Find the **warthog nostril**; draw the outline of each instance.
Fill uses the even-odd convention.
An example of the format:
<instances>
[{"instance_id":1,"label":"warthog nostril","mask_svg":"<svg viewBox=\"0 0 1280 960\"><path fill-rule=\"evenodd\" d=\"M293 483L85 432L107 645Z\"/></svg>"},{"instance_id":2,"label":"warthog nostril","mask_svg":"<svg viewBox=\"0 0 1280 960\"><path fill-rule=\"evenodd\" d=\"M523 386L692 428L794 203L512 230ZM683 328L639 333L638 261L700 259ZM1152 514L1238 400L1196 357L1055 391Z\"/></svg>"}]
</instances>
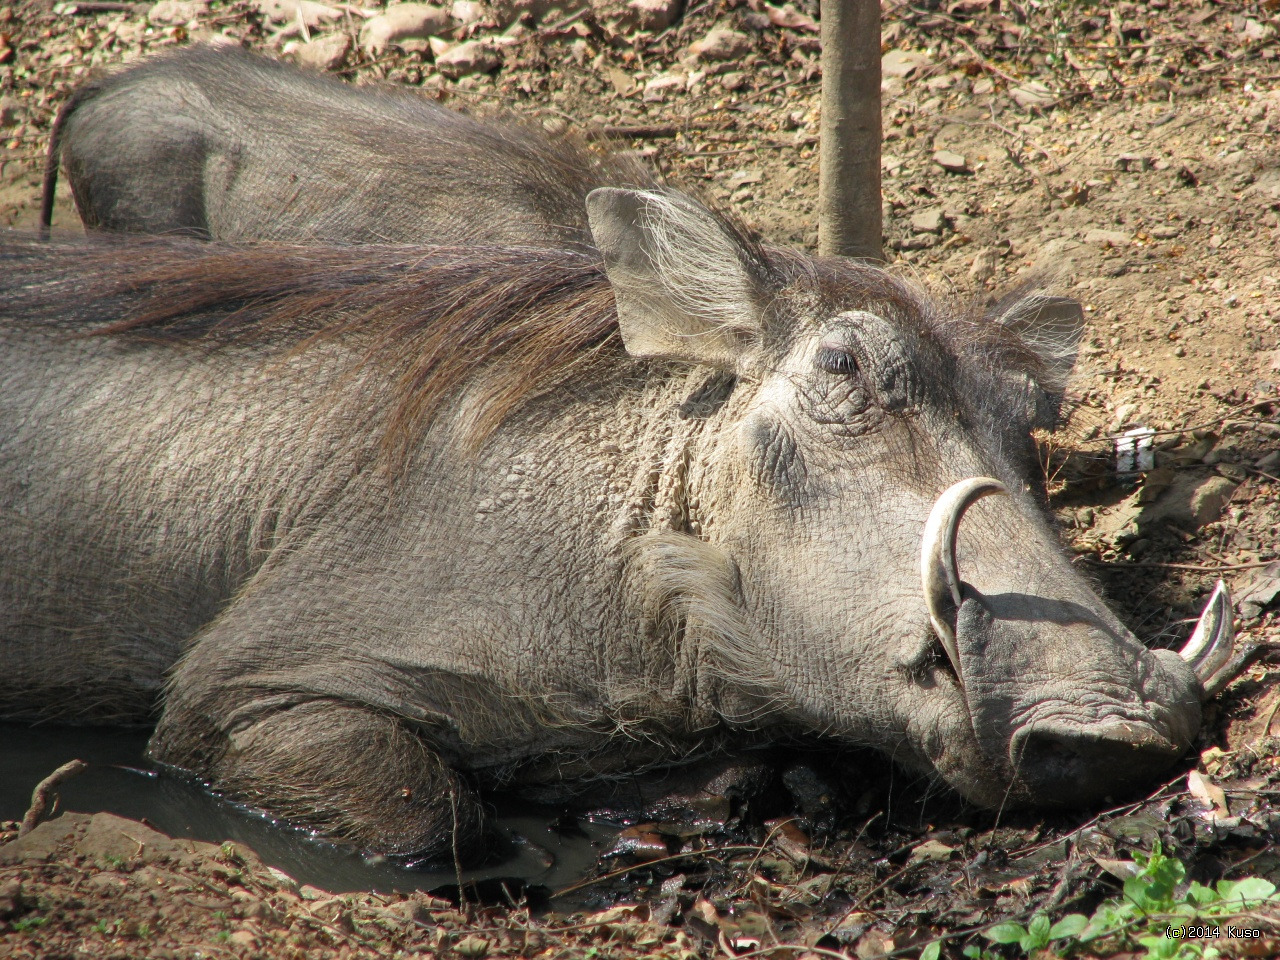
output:
<instances>
[{"instance_id":1,"label":"warthog nostril","mask_svg":"<svg viewBox=\"0 0 1280 960\"><path fill-rule=\"evenodd\" d=\"M1051 724L1038 725L1015 736L1012 757L1017 777L1040 803L1065 806L1088 803L1141 782L1168 765L1182 750L1176 745L1145 724L1110 723L1104 725L1074 726Z\"/></svg>"}]
</instances>

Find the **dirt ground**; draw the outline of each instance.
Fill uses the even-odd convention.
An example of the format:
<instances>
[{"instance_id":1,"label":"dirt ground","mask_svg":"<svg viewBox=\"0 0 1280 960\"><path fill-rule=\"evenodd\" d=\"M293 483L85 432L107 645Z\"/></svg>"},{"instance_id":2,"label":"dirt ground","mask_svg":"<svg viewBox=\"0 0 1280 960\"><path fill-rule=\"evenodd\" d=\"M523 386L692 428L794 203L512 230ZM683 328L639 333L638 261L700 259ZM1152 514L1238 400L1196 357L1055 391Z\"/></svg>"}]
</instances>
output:
<instances>
[{"instance_id":1,"label":"dirt ground","mask_svg":"<svg viewBox=\"0 0 1280 960\"><path fill-rule=\"evenodd\" d=\"M0 953L17 957L379 957L418 953L482 957L758 955L792 944L812 956L915 956L929 940L950 933L941 955L954 957L993 921L1090 908L1115 892L1131 852L1159 841L1203 881L1252 874L1280 882L1280 686L1280 157L1280 2L1157 1L1103 4L1079 0L886 0L883 7L886 253L895 269L960 302L992 297L1035 274L1083 302L1089 324L1062 428L1042 438L1043 458L1066 541L1136 633L1156 644L1180 644L1217 578L1238 598L1239 636L1265 645L1254 665L1212 706L1194 755L1146 799L1074 817L992 817L935 797L924 802L873 760L857 783L828 783L806 766L788 782L794 821L760 821L744 810L693 833L657 823L632 827L632 843L598 869L626 873L602 885L592 911L567 916L520 906L457 905L426 895L334 895L295 884L243 848L178 841L106 814L62 816L17 841L14 823L0 837ZM130 3L26 3L0 5L0 224L34 225L43 152L56 107L85 75L168 45L221 36L284 56L337 54L330 69L351 80L401 82L462 109L508 108L559 128L611 132L621 149L636 150L672 179L729 208L774 243L814 247L819 73L816 4L728 0L694 5L668 26L635 29L638 3L526 0L453 5L458 29L446 40L479 40L493 70L445 78L423 42L366 53L357 37L371 10L336 4L336 20L272 21L273 2L197 2L176 14ZM1142 474L1117 475L1116 439L1137 427L1153 429L1154 467ZM1280 954L1275 938L1222 948L1254 957ZM79 224L62 186L55 225L69 231ZM716 26L735 34L693 49ZM1109 955L1145 956L1120 939ZM647 25L670 6L652 0Z\"/></svg>"}]
</instances>

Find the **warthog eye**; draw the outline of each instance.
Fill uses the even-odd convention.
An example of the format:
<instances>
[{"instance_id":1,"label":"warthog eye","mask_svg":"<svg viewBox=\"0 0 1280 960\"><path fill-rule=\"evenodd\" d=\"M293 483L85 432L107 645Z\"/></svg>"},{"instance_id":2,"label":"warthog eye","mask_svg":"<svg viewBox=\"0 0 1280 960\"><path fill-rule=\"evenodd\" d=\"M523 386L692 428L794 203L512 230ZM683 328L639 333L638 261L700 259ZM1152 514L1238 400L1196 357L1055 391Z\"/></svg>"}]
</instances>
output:
<instances>
[{"instance_id":1,"label":"warthog eye","mask_svg":"<svg viewBox=\"0 0 1280 960\"><path fill-rule=\"evenodd\" d=\"M823 346L818 350L815 360L817 366L828 373L844 375L857 373L859 367L856 356L846 348L830 346Z\"/></svg>"}]
</instances>

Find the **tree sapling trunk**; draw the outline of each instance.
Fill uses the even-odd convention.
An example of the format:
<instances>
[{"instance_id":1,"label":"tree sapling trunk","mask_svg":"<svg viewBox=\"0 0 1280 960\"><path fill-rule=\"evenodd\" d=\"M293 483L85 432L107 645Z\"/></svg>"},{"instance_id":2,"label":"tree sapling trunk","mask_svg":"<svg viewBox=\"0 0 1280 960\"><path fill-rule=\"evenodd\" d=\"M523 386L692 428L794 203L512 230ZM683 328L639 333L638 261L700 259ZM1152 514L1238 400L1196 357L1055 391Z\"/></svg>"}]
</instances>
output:
<instances>
[{"instance_id":1,"label":"tree sapling trunk","mask_svg":"<svg viewBox=\"0 0 1280 960\"><path fill-rule=\"evenodd\" d=\"M821 0L822 80L819 187L819 253L881 261L882 257L882 225L880 172L881 116L880 101L881 61L879 0Z\"/></svg>"}]
</instances>

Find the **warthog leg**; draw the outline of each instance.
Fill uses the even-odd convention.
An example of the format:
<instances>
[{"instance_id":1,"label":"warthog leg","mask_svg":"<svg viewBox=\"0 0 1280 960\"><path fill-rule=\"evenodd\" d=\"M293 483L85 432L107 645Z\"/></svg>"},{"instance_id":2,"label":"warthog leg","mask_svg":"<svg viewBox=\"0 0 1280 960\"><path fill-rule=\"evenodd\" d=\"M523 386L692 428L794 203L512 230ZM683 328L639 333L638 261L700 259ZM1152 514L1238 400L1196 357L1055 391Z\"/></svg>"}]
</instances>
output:
<instances>
[{"instance_id":1,"label":"warthog leg","mask_svg":"<svg viewBox=\"0 0 1280 960\"><path fill-rule=\"evenodd\" d=\"M152 741L151 752L160 762L200 772L215 790L295 826L318 831L327 838L347 842L365 851L446 861L475 854L485 832L483 808L468 785L437 754L398 719L354 704L325 699L313 700L267 713L244 727L226 734L208 731L207 724L180 711L167 711ZM188 722L205 729L205 736L193 738Z\"/></svg>"}]
</instances>

